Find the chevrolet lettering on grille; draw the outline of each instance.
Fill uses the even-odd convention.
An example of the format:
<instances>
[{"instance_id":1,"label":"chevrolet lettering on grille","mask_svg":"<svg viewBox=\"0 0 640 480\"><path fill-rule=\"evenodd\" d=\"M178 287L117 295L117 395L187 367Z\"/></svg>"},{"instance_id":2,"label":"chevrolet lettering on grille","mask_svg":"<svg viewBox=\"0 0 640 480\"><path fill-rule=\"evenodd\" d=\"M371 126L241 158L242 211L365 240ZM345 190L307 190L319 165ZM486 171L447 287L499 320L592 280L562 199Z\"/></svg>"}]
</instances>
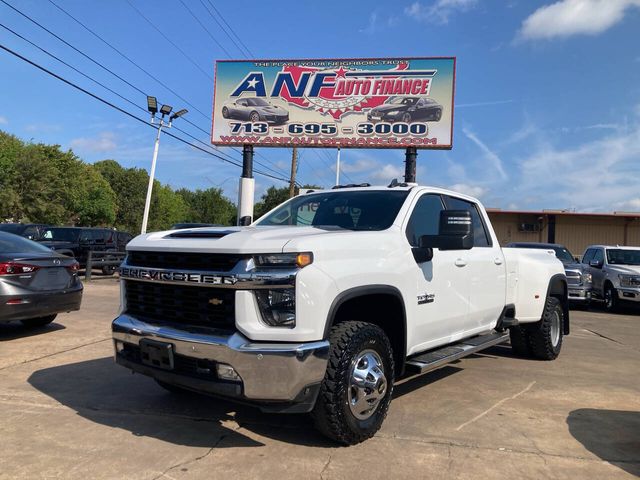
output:
<instances>
[{"instance_id":1,"label":"chevrolet lettering on grille","mask_svg":"<svg viewBox=\"0 0 640 480\"><path fill-rule=\"evenodd\" d=\"M120 277L128 279L135 279L147 281L152 281L178 283L188 283L212 285L235 285L238 279L233 276L227 276L204 273L185 272L150 269L126 267L122 267L120 271Z\"/></svg>"}]
</instances>

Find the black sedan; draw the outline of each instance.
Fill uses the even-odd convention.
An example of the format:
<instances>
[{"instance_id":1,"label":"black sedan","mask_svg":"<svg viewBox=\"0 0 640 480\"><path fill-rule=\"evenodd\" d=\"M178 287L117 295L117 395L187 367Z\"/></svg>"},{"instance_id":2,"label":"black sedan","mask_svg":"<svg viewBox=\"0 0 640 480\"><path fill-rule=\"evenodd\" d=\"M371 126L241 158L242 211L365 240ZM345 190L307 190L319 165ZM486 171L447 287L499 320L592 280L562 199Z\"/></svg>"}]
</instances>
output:
<instances>
[{"instance_id":1,"label":"black sedan","mask_svg":"<svg viewBox=\"0 0 640 480\"><path fill-rule=\"evenodd\" d=\"M0 232L0 323L20 321L28 327L42 326L52 322L58 313L80 310L83 287L78 277L79 263L74 259L54 252L44 246L16 235Z\"/></svg>"},{"instance_id":2,"label":"black sedan","mask_svg":"<svg viewBox=\"0 0 640 480\"><path fill-rule=\"evenodd\" d=\"M264 122L276 124L281 124L286 123L289 119L289 112L281 107L275 106L263 99L259 98L243 98L233 101L229 101L225 103L222 109L222 116L226 119L230 119L247 120L251 122Z\"/></svg>"},{"instance_id":3,"label":"black sedan","mask_svg":"<svg viewBox=\"0 0 640 480\"><path fill-rule=\"evenodd\" d=\"M444 107L432 99L427 97L391 97L386 103L370 110L367 115L368 121L374 122L378 121L391 122L402 122L409 123L415 121L433 121L437 122L441 119Z\"/></svg>"}]
</instances>

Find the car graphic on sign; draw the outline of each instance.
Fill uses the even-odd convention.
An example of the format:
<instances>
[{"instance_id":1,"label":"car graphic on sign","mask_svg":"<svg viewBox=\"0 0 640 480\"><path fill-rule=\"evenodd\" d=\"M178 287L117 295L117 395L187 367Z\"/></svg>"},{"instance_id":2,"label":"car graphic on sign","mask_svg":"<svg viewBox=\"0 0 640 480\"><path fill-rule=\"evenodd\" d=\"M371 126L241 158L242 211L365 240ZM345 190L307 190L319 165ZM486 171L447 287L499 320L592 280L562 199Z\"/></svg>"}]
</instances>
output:
<instances>
[{"instance_id":1,"label":"car graphic on sign","mask_svg":"<svg viewBox=\"0 0 640 480\"><path fill-rule=\"evenodd\" d=\"M409 123L415 121L438 121L442 118L443 106L432 99L427 97L392 97L381 105L370 110L367 115L368 121L402 122Z\"/></svg>"},{"instance_id":2,"label":"car graphic on sign","mask_svg":"<svg viewBox=\"0 0 640 480\"><path fill-rule=\"evenodd\" d=\"M240 98L242 99L232 100L224 103L222 110L222 116L227 119L247 120L253 122L264 122L278 124L286 123L289 119L289 112L283 108L272 104L261 98Z\"/></svg>"}]
</instances>

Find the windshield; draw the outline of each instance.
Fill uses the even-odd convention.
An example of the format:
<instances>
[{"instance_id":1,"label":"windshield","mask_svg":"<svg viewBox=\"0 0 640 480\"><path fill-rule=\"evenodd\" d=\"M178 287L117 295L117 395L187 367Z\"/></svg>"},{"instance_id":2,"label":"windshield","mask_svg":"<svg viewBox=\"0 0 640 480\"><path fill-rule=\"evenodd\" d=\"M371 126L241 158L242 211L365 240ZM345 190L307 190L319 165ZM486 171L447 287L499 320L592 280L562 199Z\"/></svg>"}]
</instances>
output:
<instances>
[{"instance_id":1,"label":"windshield","mask_svg":"<svg viewBox=\"0 0 640 480\"><path fill-rule=\"evenodd\" d=\"M46 241L56 241L77 242L80 234L80 229L68 228L48 228L44 233L42 239Z\"/></svg>"},{"instance_id":2,"label":"windshield","mask_svg":"<svg viewBox=\"0 0 640 480\"><path fill-rule=\"evenodd\" d=\"M417 99L412 97L392 97L387 103L387 104L396 105L412 105L416 103Z\"/></svg>"},{"instance_id":3,"label":"windshield","mask_svg":"<svg viewBox=\"0 0 640 480\"><path fill-rule=\"evenodd\" d=\"M409 192L408 191L351 191L311 194L297 197L284 204L257 222L261 226L274 225L334 227L352 230L383 230L389 228L393 222Z\"/></svg>"},{"instance_id":4,"label":"windshield","mask_svg":"<svg viewBox=\"0 0 640 480\"><path fill-rule=\"evenodd\" d=\"M640 265L640 250L622 249L606 249L607 261L609 264L632 265Z\"/></svg>"},{"instance_id":5,"label":"windshield","mask_svg":"<svg viewBox=\"0 0 640 480\"><path fill-rule=\"evenodd\" d=\"M553 247L554 252L555 250L556 257L564 263L566 264L569 263L576 263L576 261L572 255L566 248L560 247Z\"/></svg>"},{"instance_id":6,"label":"windshield","mask_svg":"<svg viewBox=\"0 0 640 480\"><path fill-rule=\"evenodd\" d=\"M0 254L15 253L49 253L53 254L49 248L32 241L19 236L3 232L0 232Z\"/></svg>"},{"instance_id":7,"label":"windshield","mask_svg":"<svg viewBox=\"0 0 640 480\"><path fill-rule=\"evenodd\" d=\"M268 102L262 99L258 98L249 98L251 99L247 99L247 105L252 106L268 106L269 104Z\"/></svg>"}]
</instances>

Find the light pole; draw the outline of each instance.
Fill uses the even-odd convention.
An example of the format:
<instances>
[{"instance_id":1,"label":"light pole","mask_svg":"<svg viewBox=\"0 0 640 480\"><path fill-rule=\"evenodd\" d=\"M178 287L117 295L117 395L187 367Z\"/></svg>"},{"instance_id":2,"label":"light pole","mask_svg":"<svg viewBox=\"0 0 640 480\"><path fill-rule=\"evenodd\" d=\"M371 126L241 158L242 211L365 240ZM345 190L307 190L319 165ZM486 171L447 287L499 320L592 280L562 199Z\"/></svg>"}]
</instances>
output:
<instances>
[{"instance_id":1,"label":"light pole","mask_svg":"<svg viewBox=\"0 0 640 480\"><path fill-rule=\"evenodd\" d=\"M161 132L163 127L171 128L173 121L187 113L187 109L183 109L171 115L172 107L168 105L164 105L160 108L161 118L156 121L155 114L159 111L156 97L147 96L148 110L151 114L151 124L157 124L157 133L154 148L152 163L149 178L149 182L147 191L141 231L141 234L146 233L148 221L153 185ZM164 119L167 115L170 117L167 124Z\"/></svg>"}]
</instances>

